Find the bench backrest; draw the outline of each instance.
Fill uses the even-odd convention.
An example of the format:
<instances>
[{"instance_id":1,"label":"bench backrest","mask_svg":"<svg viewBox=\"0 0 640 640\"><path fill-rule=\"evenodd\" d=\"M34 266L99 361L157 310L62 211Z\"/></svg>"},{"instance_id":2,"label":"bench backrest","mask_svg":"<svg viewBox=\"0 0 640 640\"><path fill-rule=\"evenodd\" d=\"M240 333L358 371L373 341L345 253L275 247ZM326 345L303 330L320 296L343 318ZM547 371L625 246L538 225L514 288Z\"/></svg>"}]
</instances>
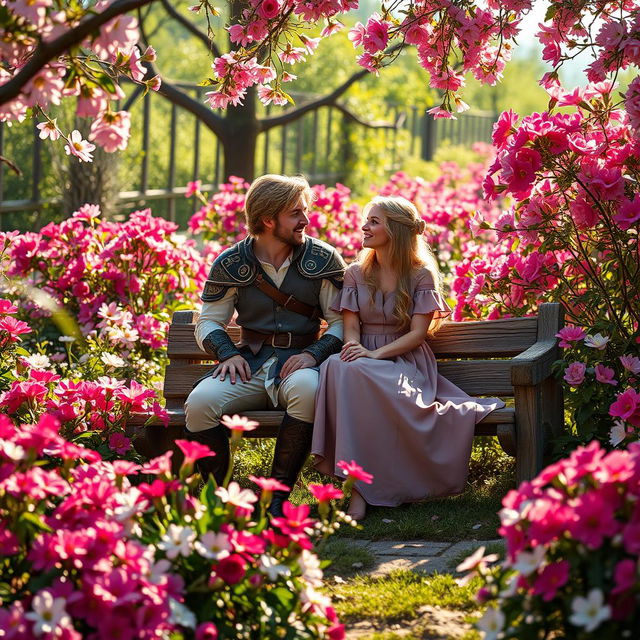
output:
<instances>
[{"instance_id":1,"label":"bench backrest","mask_svg":"<svg viewBox=\"0 0 640 640\"><path fill-rule=\"evenodd\" d=\"M557 303L545 303L540 306L538 316L466 322L445 322L436 336L427 340L436 357L440 373L471 395L484 395L508 397L513 395L513 386L511 382L511 358L521 353L538 341L552 339L561 327L561 308ZM164 394L168 407L182 404L191 390L193 383L211 369L211 356L202 351L195 342L194 329L199 314L194 311L179 311L174 313L169 332L168 354L170 361L165 374ZM227 331L236 342L239 338L239 327L230 326Z\"/></svg>"}]
</instances>

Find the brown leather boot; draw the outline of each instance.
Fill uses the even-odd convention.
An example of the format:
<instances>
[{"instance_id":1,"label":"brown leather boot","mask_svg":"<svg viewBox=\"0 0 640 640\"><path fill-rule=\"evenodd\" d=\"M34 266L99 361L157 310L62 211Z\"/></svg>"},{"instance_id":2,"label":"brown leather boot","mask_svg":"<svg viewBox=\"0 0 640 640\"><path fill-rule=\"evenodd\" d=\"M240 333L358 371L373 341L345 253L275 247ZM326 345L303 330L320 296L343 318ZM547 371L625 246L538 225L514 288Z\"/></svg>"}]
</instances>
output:
<instances>
[{"instance_id":1,"label":"brown leather boot","mask_svg":"<svg viewBox=\"0 0 640 640\"><path fill-rule=\"evenodd\" d=\"M309 454L312 440L313 424L301 421L292 417L285 413L283 420L279 429L274 454L271 476L291 488L295 485L298 476ZM284 491L274 491L272 500L268 512L274 517L283 517L282 505L288 499L290 492Z\"/></svg>"}]
</instances>

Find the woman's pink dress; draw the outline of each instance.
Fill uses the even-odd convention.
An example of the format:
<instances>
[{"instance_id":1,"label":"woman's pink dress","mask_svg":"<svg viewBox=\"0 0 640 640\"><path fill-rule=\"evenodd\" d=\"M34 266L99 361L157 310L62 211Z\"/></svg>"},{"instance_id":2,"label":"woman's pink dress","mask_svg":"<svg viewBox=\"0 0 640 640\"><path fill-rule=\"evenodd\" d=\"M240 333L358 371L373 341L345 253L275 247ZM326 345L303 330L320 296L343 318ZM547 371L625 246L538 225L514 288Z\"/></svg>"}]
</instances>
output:
<instances>
[{"instance_id":1,"label":"woman's pink dress","mask_svg":"<svg viewBox=\"0 0 640 640\"><path fill-rule=\"evenodd\" d=\"M335 466L339 460L355 461L375 477L372 484L356 483L358 490L370 505L393 506L430 497L456 494L464 491L475 424L492 411L505 405L498 398L473 398L438 373L435 358L429 346L424 342L412 351L389 359L360 358L352 362L343 362L337 354L322 363L317 395L312 452L316 457L315 468L326 474L344 479L344 473ZM332 305L335 311L348 310L358 312L361 320L361 344L368 349L374 349L393 341L401 335L392 316L395 294L378 291L373 302L359 265L354 263L346 272L343 289ZM435 290L431 274L424 268L414 277L412 314L429 314L444 317L451 313L447 303Z\"/></svg>"}]
</instances>

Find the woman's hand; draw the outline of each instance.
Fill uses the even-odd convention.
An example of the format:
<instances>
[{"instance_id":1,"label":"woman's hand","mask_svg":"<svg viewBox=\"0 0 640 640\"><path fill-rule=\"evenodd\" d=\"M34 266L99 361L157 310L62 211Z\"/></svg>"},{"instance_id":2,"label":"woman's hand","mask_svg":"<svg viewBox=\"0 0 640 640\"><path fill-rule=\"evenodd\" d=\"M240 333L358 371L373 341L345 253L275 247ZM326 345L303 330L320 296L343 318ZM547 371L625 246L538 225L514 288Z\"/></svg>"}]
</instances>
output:
<instances>
[{"instance_id":1,"label":"woman's hand","mask_svg":"<svg viewBox=\"0 0 640 640\"><path fill-rule=\"evenodd\" d=\"M357 341L348 341L343 346L340 355L341 360L346 361L346 362L355 360L362 357L376 358L375 351L372 351L365 348Z\"/></svg>"}]
</instances>

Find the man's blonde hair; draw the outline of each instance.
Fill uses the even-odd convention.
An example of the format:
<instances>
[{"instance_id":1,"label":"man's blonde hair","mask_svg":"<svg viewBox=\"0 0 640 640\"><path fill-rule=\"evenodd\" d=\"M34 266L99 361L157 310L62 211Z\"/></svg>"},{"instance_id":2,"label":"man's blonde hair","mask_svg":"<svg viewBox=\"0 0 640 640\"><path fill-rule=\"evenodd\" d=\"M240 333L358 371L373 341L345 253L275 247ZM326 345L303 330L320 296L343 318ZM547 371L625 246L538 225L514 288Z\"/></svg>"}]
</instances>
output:
<instances>
[{"instance_id":1,"label":"man's blonde hair","mask_svg":"<svg viewBox=\"0 0 640 640\"><path fill-rule=\"evenodd\" d=\"M309 204L313 201L315 195L306 179L302 176L289 176L274 174L266 174L254 180L246 194L245 205L245 216L248 230L251 235L259 235L265 231L264 220L274 220L279 213L294 206L301 196Z\"/></svg>"}]
</instances>

